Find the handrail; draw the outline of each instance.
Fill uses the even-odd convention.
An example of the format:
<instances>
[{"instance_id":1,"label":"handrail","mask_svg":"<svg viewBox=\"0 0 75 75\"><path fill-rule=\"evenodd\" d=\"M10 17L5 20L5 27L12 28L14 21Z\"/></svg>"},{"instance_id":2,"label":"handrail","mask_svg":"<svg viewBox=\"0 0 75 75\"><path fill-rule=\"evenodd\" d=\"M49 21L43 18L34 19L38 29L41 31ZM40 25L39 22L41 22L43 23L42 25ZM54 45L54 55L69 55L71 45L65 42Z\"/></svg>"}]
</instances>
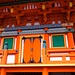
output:
<instances>
[{"instance_id":1,"label":"handrail","mask_svg":"<svg viewBox=\"0 0 75 75\"><path fill-rule=\"evenodd\" d=\"M8 50L8 54L14 54L18 53L17 50ZM0 54L3 54L4 50L0 50Z\"/></svg>"},{"instance_id":2,"label":"handrail","mask_svg":"<svg viewBox=\"0 0 75 75\"><path fill-rule=\"evenodd\" d=\"M7 58L7 56L12 54L13 55L14 54L15 55L19 52L16 50L0 50L0 56L1 54L0 58L1 60L0 64L6 64Z\"/></svg>"},{"instance_id":3,"label":"handrail","mask_svg":"<svg viewBox=\"0 0 75 75\"><path fill-rule=\"evenodd\" d=\"M58 48L56 49L47 49L47 63L63 63L61 64L66 63L73 63L71 62L75 63L75 49L65 48L61 49L63 48ZM58 58L61 57L61 60L54 60L57 56ZM65 57L69 57L68 61L67 62L67 58ZM50 58L53 58L51 61ZM53 53L54 53L54 54L53 55ZM56 54L55 55L55 53L56 53ZM68 54L67 55L67 53L68 53Z\"/></svg>"},{"instance_id":4,"label":"handrail","mask_svg":"<svg viewBox=\"0 0 75 75\"><path fill-rule=\"evenodd\" d=\"M58 53L63 52L74 52L75 50L75 49L67 49L63 48L63 49L58 48L56 49L47 49L47 52L49 53L53 53L60 52Z\"/></svg>"},{"instance_id":5,"label":"handrail","mask_svg":"<svg viewBox=\"0 0 75 75\"><path fill-rule=\"evenodd\" d=\"M71 56L71 57L75 56L75 54L63 54L65 55L61 54L56 55L58 54L54 55L48 55L48 57L64 57L62 56L67 57Z\"/></svg>"}]
</instances>

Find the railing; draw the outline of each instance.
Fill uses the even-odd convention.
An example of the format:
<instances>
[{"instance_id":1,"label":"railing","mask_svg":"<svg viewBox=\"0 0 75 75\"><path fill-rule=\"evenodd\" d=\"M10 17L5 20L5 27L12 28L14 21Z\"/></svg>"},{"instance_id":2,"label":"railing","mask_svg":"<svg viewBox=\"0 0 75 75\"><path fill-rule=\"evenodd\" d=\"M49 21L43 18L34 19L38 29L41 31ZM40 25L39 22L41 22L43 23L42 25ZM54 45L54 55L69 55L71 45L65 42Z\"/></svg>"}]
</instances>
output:
<instances>
[{"instance_id":1,"label":"railing","mask_svg":"<svg viewBox=\"0 0 75 75\"><path fill-rule=\"evenodd\" d=\"M42 64L75 64L75 49L47 49L47 52L46 49L43 49L42 52L42 62L39 62ZM17 58L18 54L17 56L18 52L15 51L17 50L12 50L10 51L6 50L2 51L1 49L0 54L0 64L12 64L18 64L18 61L17 63L16 62L17 61L19 60L17 59L18 57ZM14 55L15 56L14 60L15 62L13 63L7 63L8 58L7 60L8 55ZM26 64L31 64L29 63L25 63ZM32 63L35 64L37 63ZM22 64L21 62L20 64ZM11 57L11 59L12 59L12 58ZM23 63L23 64L24 64L24 63ZM39 64L39 63L38 63L38 64Z\"/></svg>"},{"instance_id":2,"label":"railing","mask_svg":"<svg viewBox=\"0 0 75 75\"><path fill-rule=\"evenodd\" d=\"M54 63L61 64L59 63L64 64L71 63L69 64L75 63L75 49L51 49L53 50L49 49L47 51L47 57L45 57L47 61L47 63L52 63L56 64Z\"/></svg>"},{"instance_id":3,"label":"railing","mask_svg":"<svg viewBox=\"0 0 75 75\"><path fill-rule=\"evenodd\" d=\"M10 50L12 51L4 50L0 50L0 64L9 64L7 61L7 57L10 55L14 55L15 59L14 57L14 65L16 62L16 55L18 54L17 50ZM13 64L12 62L11 64ZM12 59L12 58L11 57L11 59Z\"/></svg>"}]
</instances>

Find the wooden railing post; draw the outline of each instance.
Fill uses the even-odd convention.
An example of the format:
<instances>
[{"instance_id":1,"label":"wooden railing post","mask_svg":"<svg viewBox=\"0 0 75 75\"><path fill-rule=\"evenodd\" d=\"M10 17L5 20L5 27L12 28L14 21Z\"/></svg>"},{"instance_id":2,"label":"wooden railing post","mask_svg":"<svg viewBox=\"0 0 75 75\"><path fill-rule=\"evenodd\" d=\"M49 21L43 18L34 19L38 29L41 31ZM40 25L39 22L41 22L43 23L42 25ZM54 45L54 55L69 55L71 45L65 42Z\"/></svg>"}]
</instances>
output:
<instances>
[{"instance_id":1,"label":"wooden railing post","mask_svg":"<svg viewBox=\"0 0 75 75\"><path fill-rule=\"evenodd\" d=\"M43 62L44 64L47 63L47 56L45 52L45 51L44 47L42 50L43 54Z\"/></svg>"},{"instance_id":2,"label":"wooden railing post","mask_svg":"<svg viewBox=\"0 0 75 75\"><path fill-rule=\"evenodd\" d=\"M46 45L46 41L44 39L43 44L43 50L42 48L43 56L43 62L44 64L47 63L47 52Z\"/></svg>"},{"instance_id":3,"label":"wooden railing post","mask_svg":"<svg viewBox=\"0 0 75 75\"><path fill-rule=\"evenodd\" d=\"M8 50L4 50L3 53L2 64L6 64L7 62Z\"/></svg>"}]
</instances>

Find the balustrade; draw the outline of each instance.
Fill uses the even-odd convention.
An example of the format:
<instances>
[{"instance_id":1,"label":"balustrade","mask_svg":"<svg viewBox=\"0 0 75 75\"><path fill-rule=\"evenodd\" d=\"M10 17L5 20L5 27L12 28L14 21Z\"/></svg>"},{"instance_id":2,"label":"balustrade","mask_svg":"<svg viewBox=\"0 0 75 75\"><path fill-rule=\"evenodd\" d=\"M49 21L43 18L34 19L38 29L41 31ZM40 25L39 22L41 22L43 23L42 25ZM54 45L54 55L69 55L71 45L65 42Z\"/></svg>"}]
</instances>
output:
<instances>
[{"instance_id":1,"label":"balustrade","mask_svg":"<svg viewBox=\"0 0 75 75\"><path fill-rule=\"evenodd\" d=\"M49 50L48 48L47 53L47 63L57 63L66 64L71 63L69 64L75 63L75 49L54 49L50 50L52 49Z\"/></svg>"},{"instance_id":2,"label":"balustrade","mask_svg":"<svg viewBox=\"0 0 75 75\"><path fill-rule=\"evenodd\" d=\"M40 62L41 64L58 64L59 63L59 64L74 64L75 63L75 49L46 49L44 48L42 49L42 57L41 60L42 62ZM19 61L16 59L17 57L15 55L19 53L17 52L15 50L9 51L8 50L4 50L3 51L2 50L0 51L0 64L15 64L15 63L18 64L18 62L15 62L15 61L13 63L10 62L10 63L9 63L9 60L16 60ZM13 56L10 56L10 55L14 55L15 56L14 59ZM33 62L33 64L35 64L35 62ZM25 63L25 64L28 64L28 63ZM9 57L11 58L9 59ZM22 64L21 62L20 64ZM32 63L32 62L29 62ZM47 50L47 51L46 51ZM11 57L12 57L12 58ZM16 57L16 58L15 57ZM38 62L39 63L39 62ZM23 63L24 64L24 63Z\"/></svg>"}]
</instances>

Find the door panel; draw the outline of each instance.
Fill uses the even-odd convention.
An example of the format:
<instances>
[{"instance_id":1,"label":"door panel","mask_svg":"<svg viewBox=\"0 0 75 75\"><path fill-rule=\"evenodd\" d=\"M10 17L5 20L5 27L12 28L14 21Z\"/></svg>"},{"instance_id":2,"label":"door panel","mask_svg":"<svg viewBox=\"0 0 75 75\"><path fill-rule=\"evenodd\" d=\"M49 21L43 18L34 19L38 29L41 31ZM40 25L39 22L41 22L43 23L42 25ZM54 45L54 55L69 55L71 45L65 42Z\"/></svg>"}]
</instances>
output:
<instances>
[{"instance_id":1,"label":"door panel","mask_svg":"<svg viewBox=\"0 0 75 75\"><path fill-rule=\"evenodd\" d=\"M41 43L39 38L35 38L33 44L33 50L34 48L33 53L33 58L35 63L36 61L36 63L40 61L41 53L41 49L40 51L41 47Z\"/></svg>"},{"instance_id":2,"label":"door panel","mask_svg":"<svg viewBox=\"0 0 75 75\"><path fill-rule=\"evenodd\" d=\"M25 39L24 46L24 62L28 63L30 61L31 55L31 50L30 52L31 47L31 43L30 39Z\"/></svg>"},{"instance_id":3,"label":"door panel","mask_svg":"<svg viewBox=\"0 0 75 75\"><path fill-rule=\"evenodd\" d=\"M32 62L30 63L34 62L33 63L35 62L36 63L40 62L41 54L41 38L39 37L24 37L26 38L22 40L24 40L24 44L23 48L24 46L23 51L24 49L23 54L24 62L27 63Z\"/></svg>"}]
</instances>

